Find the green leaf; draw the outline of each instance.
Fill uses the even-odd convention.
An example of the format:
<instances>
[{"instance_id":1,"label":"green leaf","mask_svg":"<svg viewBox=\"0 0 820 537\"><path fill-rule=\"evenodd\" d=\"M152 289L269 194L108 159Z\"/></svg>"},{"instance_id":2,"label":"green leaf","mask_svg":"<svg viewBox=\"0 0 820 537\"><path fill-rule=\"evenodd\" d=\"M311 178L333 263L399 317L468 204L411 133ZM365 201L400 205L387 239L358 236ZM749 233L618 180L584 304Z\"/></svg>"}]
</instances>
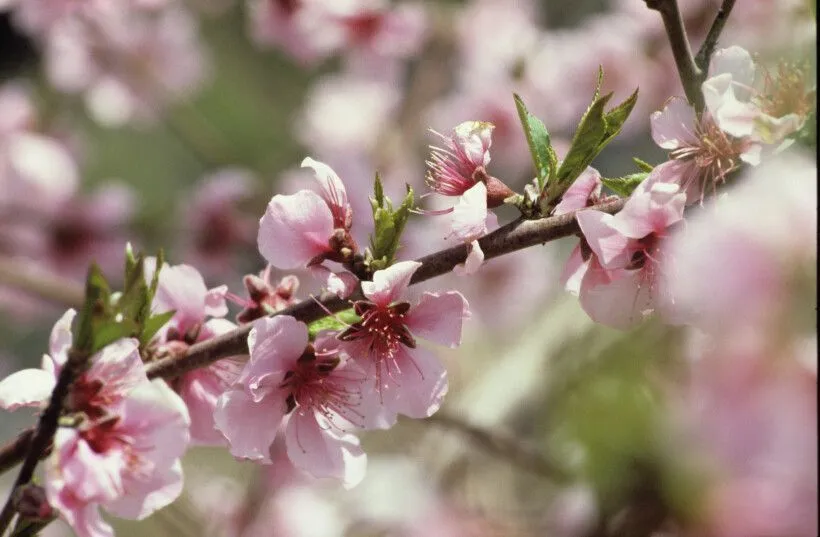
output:
<instances>
[{"instance_id":1,"label":"green leaf","mask_svg":"<svg viewBox=\"0 0 820 537\"><path fill-rule=\"evenodd\" d=\"M140 340L140 346L143 347L149 343L154 336L175 314L175 310L169 311L153 315L148 318L144 324L139 338Z\"/></svg>"},{"instance_id":2,"label":"green leaf","mask_svg":"<svg viewBox=\"0 0 820 537\"><path fill-rule=\"evenodd\" d=\"M616 178L602 178L601 180L604 186L605 186L621 197L629 197L638 185L647 178L650 172L638 172L638 173Z\"/></svg>"},{"instance_id":3,"label":"green leaf","mask_svg":"<svg viewBox=\"0 0 820 537\"><path fill-rule=\"evenodd\" d=\"M414 193L411 187L407 185L407 194L399 207L394 211L391 200L384 195L380 178L377 173L374 186L374 198L371 198L371 204L373 208L374 232L370 237L370 245L368 263L369 269L373 271L385 268L391 264L399 247L402 234L414 203Z\"/></svg>"},{"instance_id":4,"label":"green leaf","mask_svg":"<svg viewBox=\"0 0 820 537\"><path fill-rule=\"evenodd\" d=\"M627 99L605 114L606 132L605 136L601 143L599 151L613 139L621 130L624 123L625 123L637 102L638 96L638 88Z\"/></svg>"},{"instance_id":5,"label":"green leaf","mask_svg":"<svg viewBox=\"0 0 820 537\"><path fill-rule=\"evenodd\" d=\"M313 322L308 325L309 336L312 341L321 330L343 330L351 325L361 321L361 319L352 308L337 313L333 316L327 317Z\"/></svg>"},{"instance_id":6,"label":"green leaf","mask_svg":"<svg viewBox=\"0 0 820 537\"><path fill-rule=\"evenodd\" d=\"M651 172L654 168L654 166L648 163L637 157L633 157L633 161L640 170L646 172Z\"/></svg>"},{"instance_id":7,"label":"green leaf","mask_svg":"<svg viewBox=\"0 0 820 537\"><path fill-rule=\"evenodd\" d=\"M108 284L99 267L96 263L92 263L87 274L85 289L85 302L79 316L78 321L75 326L75 332L73 340L73 348L82 353L91 353L94 345L95 333L95 325L102 320L109 319L112 315L110 309L110 300L111 292Z\"/></svg>"},{"instance_id":8,"label":"green leaf","mask_svg":"<svg viewBox=\"0 0 820 537\"><path fill-rule=\"evenodd\" d=\"M556 170L557 157L551 146L550 136L543 122L529 112L519 95L514 94L515 104L533 160L536 170L536 176L539 188L543 189Z\"/></svg>"},{"instance_id":9,"label":"green leaf","mask_svg":"<svg viewBox=\"0 0 820 537\"><path fill-rule=\"evenodd\" d=\"M117 340L126 337L130 337L138 333L139 329L138 325L132 319L123 319L120 321L108 320L97 324L94 329L93 342L91 350L92 353L96 352Z\"/></svg>"},{"instance_id":10,"label":"green leaf","mask_svg":"<svg viewBox=\"0 0 820 537\"><path fill-rule=\"evenodd\" d=\"M557 173L557 180L547 187L547 203L557 200L572 183L586 168L600 151L602 142L607 135L607 127L604 113L604 109L612 94L610 93L594 100L582 117L574 136L570 148Z\"/></svg>"},{"instance_id":11,"label":"green leaf","mask_svg":"<svg viewBox=\"0 0 820 537\"><path fill-rule=\"evenodd\" d=\"M125 249L125 275L126 281L129 277L129 276L133 271L136 268L137 262L132 246L130 242L127 242Z\"/></svg>"}]
</instances>

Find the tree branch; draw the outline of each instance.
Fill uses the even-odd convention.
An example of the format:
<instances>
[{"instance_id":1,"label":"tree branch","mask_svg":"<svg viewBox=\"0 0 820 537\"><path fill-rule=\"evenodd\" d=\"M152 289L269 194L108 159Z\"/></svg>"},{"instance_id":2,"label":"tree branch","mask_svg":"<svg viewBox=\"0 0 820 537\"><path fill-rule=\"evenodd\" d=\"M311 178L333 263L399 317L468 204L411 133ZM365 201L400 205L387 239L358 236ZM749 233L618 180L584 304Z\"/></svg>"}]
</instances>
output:
<instances>
[{"instance_id":1,"label":"tree branch","mask_svg":"<svg viewBox=\"0 0 820 537\"><path fill-rule=\"evenodd\" d=\"M81 307L83 303L84 291L83 287L75 282L53 274L48 274L36 269L33 263L4 257L0 257L0 284L9 286L50 302L77 308Z\"/></svg>"},{"instance_id":2,"label":"tree branch","mask_svg":"<svg viewBox=\"0 0 820 537\"><path fill-rule=\"evenodd\" d=\"M574 213L533 220L520 219L506 225L478 241L485 254L485 259L490 259L535 245L541 244L578 233L579 228ZM150 378L173 378L195 369L209 365L223 358L248 353L247 338L253 324L247 324L227 333L191 346L184 355L164 358L148 364L145 369ZM455 266L464 262L468 253L468 245L459 245L418 259L422 264L411 279L412 285L450 272ZM333 295L323 295L317 299L306 299L274 315L290 315L303 322L309 323L327 316L327 311L338 312L350 307L350 301L363 297L358 293L344 301ZM0 474L12 467L23 458L35 429L28 429L19 435L17 439L0 448ZM609 213L615 213L621 210L627 199L617 199L590 208Z\"/></svg>"},{"instance_id":3,"label":"tree branch","mask_svg":"<svg viewBox=\"0 0 820 537\"><path fill-rule=\"evenodd\" d=\"M699 113L704 109L704 104L701 86L703 73L695 63L677 0L645 0L647 8L660 12L671 47L678 72L688 101L695 109Z\"/></svg>"},{"instance_id":4,"label":"tree branch","mask_svg":"<svg viewBox=\"0 0 820 537\"><path fill-rule=\"evenodd\" d=\"M87 364L90 354L73 348L69 351L67 362L61 371L45 411L41 415L37 426L31 437L30 442L26 443L25 459L9 496L0 514L0 536L4 535L15 514L15 510L13 502L14 490L30 481L33 475L37 464L49 448L57 428L64 401L74 380Z\"/></svg>"},{"instance_id":5,"label":"tree branch","mask_svg":"<svg viewBox=\"0 0 820 537\"><path fill-rule=\"evenodd\" d=\"M695 58L695 63L702 72L704 76L708 72L710 61L716 47L717 43L735 3L735 0L724 0L708 33Z\"/></svg>"},{"instance_id":6,"label":"tree branch","mask_svg":"<svg viewBox=\"0 0 820 537\"><path fill-rule=\"evenodd\" d=\"M458 418L439 411L426 420L431 423L462 434L468 437L477 445L494 455L509 461L525 470L534 472L551 480L559 482L567 481L570 477L564 469L554 464L535 450L521 443L517 439L480 428L470 424Z\"/></svg>"}]
</instances>

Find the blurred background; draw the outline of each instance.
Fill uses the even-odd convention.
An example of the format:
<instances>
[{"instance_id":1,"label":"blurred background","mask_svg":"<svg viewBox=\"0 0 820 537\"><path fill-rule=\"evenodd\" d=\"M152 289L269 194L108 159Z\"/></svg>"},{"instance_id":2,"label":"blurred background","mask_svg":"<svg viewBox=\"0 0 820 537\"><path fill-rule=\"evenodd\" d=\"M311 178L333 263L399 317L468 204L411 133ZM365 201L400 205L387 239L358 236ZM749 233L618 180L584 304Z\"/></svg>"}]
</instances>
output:
<instances>
[{"instance_id":1,"label":"blurred background","mask_svg":"<svg viewBox=\"0 0 820 537\"><path fill-rule=\"evenodd\" d=\"M151 254L163 247L168 262L196 265L210 287L224 283L243 297L242 276L265 268L256 246L257 222L272 194L308 188L311 176L298 168L306 155L330 164L344 180L355 209L354 234L365 245L371 219L367 199L377 170L395 201L409 184L423 194L427 148L461 121L476 119L495 123L489 172L519 190L534 174L511 94L515 91L546 124L561 155L592 96L598 65L604 67L604 87L618 103L639 87L639 101L621 136L592 163L607 178L636 172L633 155L656 165L667 158L651 139L648 115L682 92L660 18L639 0L410 2L340 2L343 22L332 28L293 16L301 3L269 0L175 0L135 2L127 15L104 13L93 21L95 32L60 22L76 15L59 12L46 0L0 2L0 269L53 280L59 289L49 299L0 280L0 375L38 365L50 330L94 259L114 283L121 278L125 242ZM569 238L490 261L472 278L446 276L419 286L429 290L457 288L467 296L473 312L460 350L436 350L449 367L450 392L441 413L426 421L403 421L390 431L362 435L371 462L367 481L352 492L308 482L276 469L235 462L223 449L196 448L186 458L186 490L181 500L142 523L115 521L121 535L522 535L705 535L787 537L817 534L816 462L808 452L816 448L816 375L777 381L777 390L805 398L773 397L781 414L763 415L740 398L712 401L731 437L766 452L766 461L800 463L809 476L736 484L734 496L718 488L729 482L725 452L702 440L689 404L693 334L652 320L627 333L594 324L561 285L562 268L577 239ZM786 60L801 65L814 81L816 28L814 3L801 0L741 0L735 7L720 43L743 45L765 66ZM409 259L447 247L442 226L434 217L413 216L399 257ZM694 50L700 45L721 3L711 0L679 1ZM805 436L788 437L801 450L771 452L770 440L787 417ZM19 412L0 416L0 439L7 440L34 421L31 413ZM737 389L751 397L763 385L729 375L713 391ZM794 150L815 154L814 129L808 129ZM814 292L794 305L816 322ZM301 275L300 299L317 289L308 276ZM816 341L815 326L800 334ZM501 210L499 221L516 216Z\"/></svg>"}]
</instances>

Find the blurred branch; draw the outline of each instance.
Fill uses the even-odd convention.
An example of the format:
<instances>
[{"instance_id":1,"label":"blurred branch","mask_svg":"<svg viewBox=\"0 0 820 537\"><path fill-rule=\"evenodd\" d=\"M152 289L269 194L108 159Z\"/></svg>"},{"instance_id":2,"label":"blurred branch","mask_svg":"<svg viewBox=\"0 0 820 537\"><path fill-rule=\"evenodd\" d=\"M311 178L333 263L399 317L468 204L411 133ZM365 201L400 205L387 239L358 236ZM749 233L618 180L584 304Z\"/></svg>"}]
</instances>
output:
<instances>
[{"instance_id":1,"label":"blurred branch","mask_svg":"<svg viewBox=\"0 0 820 537\"><path fill-rule=\"evenodd\" d=\"M699 113L703 110L704 106L703 96L700 88L703 74L694 60L682 17L677 0L644 0L648 8L659 12L663 20L664 25L671 47L679 75L688 101L695 109Z\"/></svg>"},{"instance_id":2,"label":"blurred branch","mask_svg":"<svg viewBox=\"0 0 820 537\"><path fill-rule=\"evenodd\" d=\"M702 45L695 58L695 63L701 70L704 76L708 72L710 61L716 47L717 43L735 3L735 0L724 0Z\"/></svg>"},{"instance_id":3,"label":"blurred branch","mask_svg":"<svg viewBox=\"0 0 820 537\"><path fill-rule=\"evenodd\" d=\"M569 480L571 476L562 468L556 465L540 454L537 450L533 449L510 436L486 430L468 423L459 418L441 412L427 418L428 422L462 434L489 453L509 461L523 469L533 472L557 482L564 482Z\"/></svg>"},{"instance_id":4,"label":"blurred branch","mask_svg":"<svg viewBox=\"0 0 820 537\"><path fill-rule=\"evenodd\" d=\"M15 259L0 257L0 284L23 291L29 294L48 301L65 306L78 308L82 306L84 294L83 287L75 282L64 278L56 274L48 273L36 268L32 262L26 262Z\"/></svg>"},{"instance_id":5,"label":"blurred branch","mask_svg":"<svg viewBox=\"0 0 820 537\"><path fill-rule=\"evenodd\" d=\"M24 458L34 433L34 426L20 433L15 440L3 446L0 450L0 474L4 473L15 465Z\"/></svg>"}]
</instances>

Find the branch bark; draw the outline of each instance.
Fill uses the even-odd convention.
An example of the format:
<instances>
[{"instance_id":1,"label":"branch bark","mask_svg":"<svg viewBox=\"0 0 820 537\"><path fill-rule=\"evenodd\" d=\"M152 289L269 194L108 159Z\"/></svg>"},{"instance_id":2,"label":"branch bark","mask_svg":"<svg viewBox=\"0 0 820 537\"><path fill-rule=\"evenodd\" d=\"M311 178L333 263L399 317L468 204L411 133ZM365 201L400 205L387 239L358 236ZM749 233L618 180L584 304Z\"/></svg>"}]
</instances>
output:
<instances>
[{"instance_id":1,"label":"branch bark","mask_svg":"<svg viewBox=\"0 0 820 537\"><path fill-rule=\"evenodd\" d=\"M715 50L717 43L735 3L735 0L723 0L722 4L708 33L695 58L695 63L701 70L704 76L708 71L711 58Z\"/></svg>"},{"instance_id":2,"label":"branch bark","mask_svg":"<svg viewBox=\"0 0 820 537\"><path fill-rule=\"evenodd\" d=\"M671 47L678 72L688 101L699 114L704 108L704 102L701 87L703 73L695 62L677 0L645 0L647 8L660 12Z\"/></svg>"}]
</instances>

